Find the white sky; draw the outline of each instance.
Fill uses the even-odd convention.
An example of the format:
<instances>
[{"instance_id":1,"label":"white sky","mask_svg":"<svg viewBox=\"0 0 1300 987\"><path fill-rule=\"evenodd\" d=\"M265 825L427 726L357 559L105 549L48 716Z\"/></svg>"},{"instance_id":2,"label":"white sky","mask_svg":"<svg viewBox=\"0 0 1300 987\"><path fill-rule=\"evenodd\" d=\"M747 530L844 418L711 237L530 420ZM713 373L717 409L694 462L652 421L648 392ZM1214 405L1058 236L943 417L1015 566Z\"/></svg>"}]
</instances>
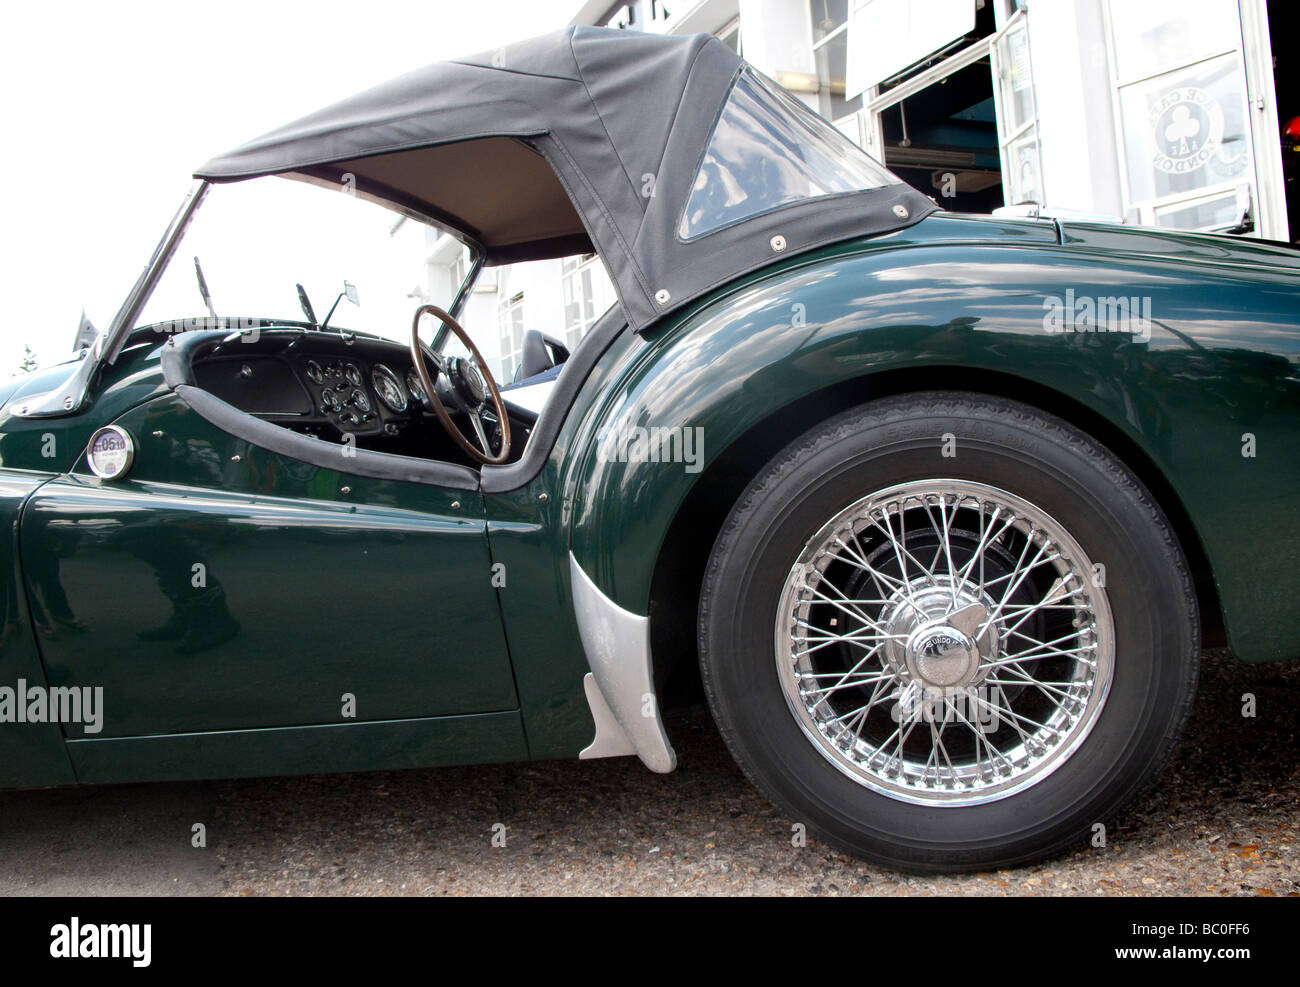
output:
<instances>
[{"instance_id":1,"label":"white sky","mask_svg":"<svg viewBox=\"0 0 1300 987\"><path fill-rule=\"evenodd\" d=\"M27 343L43 366L67 358L83 305L97 328L103 329L137 276L189 186L191 171L218 153L353 93L432 61L482 51L565 26L579 6L577 0L370 0L366 3L227 0L221 3L119 2L8 5L5 11L5 50L0 69L0 273L5 324L0 331L0 378L15 371ZM313 298L319 309L333 301Z\"/></svg>"}]
</instances>

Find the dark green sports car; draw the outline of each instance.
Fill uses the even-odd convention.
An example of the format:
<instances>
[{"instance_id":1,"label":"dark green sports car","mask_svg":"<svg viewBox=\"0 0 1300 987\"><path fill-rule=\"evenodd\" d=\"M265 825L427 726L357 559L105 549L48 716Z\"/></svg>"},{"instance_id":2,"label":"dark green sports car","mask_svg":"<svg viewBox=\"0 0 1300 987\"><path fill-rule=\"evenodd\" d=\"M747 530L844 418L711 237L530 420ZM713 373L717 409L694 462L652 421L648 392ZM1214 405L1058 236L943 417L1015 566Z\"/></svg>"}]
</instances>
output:
<instances>
[{"instance_id":1,"label":"dark green sports car","mask_svg":"<svg viewBox=\"0 0 1300 987\"><path fill-rule=\"evenodd\" d=\"M838 847L903 869L948 870L1016 865L1082 841L1126 806L1167 758L1191 709L1202 635L1221 637L1247 663L1300 658L1300 443L1300 254L1286 244L1113 226L945 214L714 39L577 29L402 76L211 160L112 323L78 360L0 385L0 507L5 523L0 685L0 784L22 786L401 768L507 760L634 755L658 773L676 766L659 696L698 682L738 764L781 809ZM617 300L574 345L504 321L476 337L461 326L478 284L501 265L596 254ZM508 349L514 380L493 379Z\"/></svg>"}]
</instances>

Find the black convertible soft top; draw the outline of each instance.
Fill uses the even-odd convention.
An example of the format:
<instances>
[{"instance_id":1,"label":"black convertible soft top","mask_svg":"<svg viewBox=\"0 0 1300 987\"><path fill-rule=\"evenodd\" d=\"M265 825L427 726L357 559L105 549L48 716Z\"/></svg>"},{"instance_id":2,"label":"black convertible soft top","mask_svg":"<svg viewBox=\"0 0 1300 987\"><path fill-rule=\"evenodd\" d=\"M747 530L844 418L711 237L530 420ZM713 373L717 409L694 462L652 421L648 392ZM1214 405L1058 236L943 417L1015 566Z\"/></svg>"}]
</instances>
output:
<instances>
[{"instance_id":1,"label":"black convertible soft top","mask_svg":"<svg viewBox=\"0 0 1300 987\"><path fill-rule=\"evenodd\" d=\"M490 265L598 250L611 275L627 318L634 329L779 255L911 225L936 208L932 200L898 181L810 111L753 71L735 53L710 35L668 36L584 27L575 27L470 58L431 65L337 103L210 161L196 172L197 178L223 183L271 174L347 186L359 193L432 217L479 243ZM830 164L848 162L858 178L827 183L808 176L804 147L784 134L809 134L836 152L818 157L823 177Z\"/></svg>"}]
</instances>

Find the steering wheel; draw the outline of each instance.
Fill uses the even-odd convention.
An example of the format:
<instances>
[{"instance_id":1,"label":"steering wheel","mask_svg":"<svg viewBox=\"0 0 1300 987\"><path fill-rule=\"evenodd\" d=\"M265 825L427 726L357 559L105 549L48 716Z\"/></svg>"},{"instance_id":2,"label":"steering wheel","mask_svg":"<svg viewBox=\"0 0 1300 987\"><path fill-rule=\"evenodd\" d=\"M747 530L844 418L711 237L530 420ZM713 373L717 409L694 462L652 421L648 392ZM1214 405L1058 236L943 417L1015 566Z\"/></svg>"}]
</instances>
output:
<instances>
[{"instance_id":1,"label":"steering wheel","mask_svg":"<svg viewBox=\"0 0 1300 987\"><path fill-rule=\"evenodd\" d=\"M485 465L499 465L506 462L510 451L510 423L499 389L479 351L465 330L449 313L431 304L422 304L417 308L413 319L410 348L414 369L439 421L447 432L468 455ZM453 421L439 396L433 379L428 372L418 334L421 316L431 313L450 329L473 356L473 360L431 355L437 369L446 376L449 385L447 389L456 408L468 417L473 429L472 441ZM494 455L481 418L487 409L489 396L499 426L501 439L499 452Z\"/></svg>"}]
</instances>

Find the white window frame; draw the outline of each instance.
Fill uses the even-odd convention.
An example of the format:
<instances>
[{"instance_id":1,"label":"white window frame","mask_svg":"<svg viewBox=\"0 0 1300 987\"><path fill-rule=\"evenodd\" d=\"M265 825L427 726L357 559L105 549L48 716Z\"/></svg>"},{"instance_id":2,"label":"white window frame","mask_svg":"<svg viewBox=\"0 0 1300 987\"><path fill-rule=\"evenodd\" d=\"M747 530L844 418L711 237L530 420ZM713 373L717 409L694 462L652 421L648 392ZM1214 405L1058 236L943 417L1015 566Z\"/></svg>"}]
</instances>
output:
<instances>
[{"instance_id":1,"label":"white window frame","mask_svg":"<svg viewBox=\"0 0 1300 987\"><path fill-rule=\"evenodd\" d=\"M513 295L504 297L498 305L498 332L500 343L500 372L499 379L506 383L514 380L514 372L522 363L522 342L516 347L513 333L515 312L519 312L521 324L523 322L524 292L521 291Z\"/></svg>"},{"instance_id":2,"label":"white window frame","mask_svg":"<svg viewBox=\"0 0 1300 987\"><path fill-rule=\"evenodd\" d=\"M1274 92L1273 77L1263 0L1241 0L1236 4L1240 29L1228 43L1192 60L1131 77L1122 77L1115 49L1112 5L1116 0L1104 0L1103 19L1110 72L1111 93L1122 202L1125 217L1145 226L1158 226L1156 215L1172 208L1189 207L1233 195L1238 203L1249 202L1254 223L1253 236L1285 240L1287 227L1284 184L1280 156L1280 134L1275 112L1270 112ZM1132 196L1122 102L1122 90L1176 70L1185 70L1226 56L1235 54L1238 67L1243 72L1247 105L1246 149L1252 168L1253 180L1221 182L1155 198L1134 200ZM1278 146L1278 155L1260 154L1261 136L1266 147Z\"/></svg>"},{"instance_id":3,"label":"white window frame","mask_svg":"<svg viewBox=\"0 0 1300 987\"><path fill-rule=\"evenodd\" d=\"M998 135L1004 205L1018 204L1010 201L1013 196L1019 201L1018 178L1011 149L1032 136L1037 162L1040 206L1046 205L1046 182L1044 173L1032 53L1027 21L1028 15L1027 9L1019 8L988 39L996 124ZM1018 30L1025 32L1026 57L1029 67L1029 93L1030 111L1027 119L1012 130L1007 130L1005 126L1009 114L1003 104L1000 80L1004 68L999 55L999 43Z\"/></svg>"},{"instance_id":4,"label":"white window frame","mask_svg":"<svg viewBox=\"0 0 1300 987\"><path fill-rule=\"evenodd\" d=\"M566 310L564 321L565 344L570 350L574 349L579 341L583 338L598 319L602 313L597 301L593 274L591 297L582 299L589 305L579 304L579 319L575 322L570 322ZM578 294L582 296L583 272L594 271L603 275L604 269L597 254L593 253L581 257L572 267L568 267L568 262L573 258L562 258L561 263L561 300L566 298L567 286L572 279L578 289ZM585 308L591 308L591 318L586 318L582 313Z\"/></svg>"},{"instance_id":5,"label":"white window frame","mask_svg":"<svg viewBox=\"0 0 1300 987\"><path fill-rule=\"evenodd\" d=\"M714 33L717 38L726 44L730 35L734 33L736 40L735 50L738 56L743 58L743 40L741 32L741 24L740 17L736 16Z\"/></svg>"},{"instance_id":6,"label":"white window frame","mask_svg":"<svg viewBox=\"0 0 1300 987\"><path fill-rule=\"evenodd\" d=\"M1252 112L1252 129L1257 137L1256 171L1257 185L1255 198L1257 203L1256 228L1255 235L1278 240L1288 240L1289 222L1286 195L1286 184L1281 145L1281 125L1276 105L1276 88L1266 0L1240 0L1238 7L1241 17L1243 53L1245 61L1248 99Z\"/></svg>"},{"instance_id":7,"label":"white window frame","mask_svg":"<svg viewBox=\"0 0 1300 987\"><path fill-rule=\"evenodd\" d=\"M828 64L829 56L824 52L828 45L843 37L846 41L851 20L852 0L848 0L847 6L848 14L844 22L813 42L813 58L819 86L819 97L821 90L822 65ZM869 94L875 90L869 90L855 97L862 106L839 117L831 117L825 114L832 124L846 136L860 146L865 148L864 137L861 120L862 109L865 105ZM834 82L828 68L826 73L825 94L824 102L819 98L819 105L830 107L832 97L836 95ZM843 100L849 104L853 100ZM842 91L837 95L844 96Z\"/></svg>"}]
</instances>

